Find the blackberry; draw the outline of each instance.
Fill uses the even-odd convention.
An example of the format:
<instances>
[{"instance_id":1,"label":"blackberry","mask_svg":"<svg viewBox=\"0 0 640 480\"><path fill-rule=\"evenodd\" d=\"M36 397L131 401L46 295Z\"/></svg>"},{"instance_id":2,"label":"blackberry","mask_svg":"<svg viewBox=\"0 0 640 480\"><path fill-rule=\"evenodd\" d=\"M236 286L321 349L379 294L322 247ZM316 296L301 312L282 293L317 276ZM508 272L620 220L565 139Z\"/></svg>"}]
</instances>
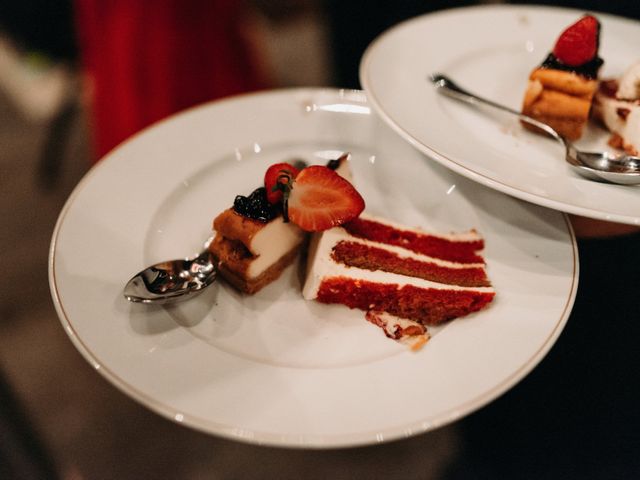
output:
<instances>
[{"instance_id":1,"label":"blackberry","mask_svg":"<svg viewBox=\"0 0 640 480\"><path fill-rule=\"evenodd\" d=\"M249 196L245 196L239 195L235 197L233 208L235 212L246 217L266 223L280 214L281 210L281 205L272 205L267 201L266 190L264 187L259 187L252 192Z\"/></svg>"}]
</instances>

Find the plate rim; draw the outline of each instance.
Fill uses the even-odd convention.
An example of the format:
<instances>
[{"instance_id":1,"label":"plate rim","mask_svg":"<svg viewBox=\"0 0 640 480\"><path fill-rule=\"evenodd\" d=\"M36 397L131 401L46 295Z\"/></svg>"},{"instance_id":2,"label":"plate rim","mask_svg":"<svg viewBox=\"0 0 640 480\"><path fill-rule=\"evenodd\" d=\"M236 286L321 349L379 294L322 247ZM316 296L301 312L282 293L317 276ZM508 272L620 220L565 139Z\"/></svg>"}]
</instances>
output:
<instances>
[{"instance_id":1,"label":"plate rim","mask_svg":"<svg viewBox=\"0 0 640 480\"><path fill-rule=\"evenodd\" d=\"M132 385L103 363L78 334L65 308L64 301L58 289L56 274L56 255L60 232L69 211L77 198L93 177L99 173L107 162L114 161L116 156L111 154L159 124L171 121L175 118L195 109L208 108L215 104L226 103L253 96L294 95L299 92L323 95L344 95L345 89L329 88L289 88L247 93L205 103L185 110L160 121L144 129L116 148L90 169L76 186L65 203L58 217L52 235L49 249L48 272L50 290L55 308L62 326L75 347L95 370L112 385L144 407L175 423L215 436L245 443L284 448L326 449L365 446L406 438L444 426L483 407L503 394L530 373L546 355L562 332L570 316L577 292L579 277L579 259L577 241L567 214L559 212L567 229L572 255L573 270L567 296L553 328L529 359L496 385L462 404L457 404L431 421L417 420L409 424L376 431L331 435L321 434L303 435L274 433L240 429L176 410L165 402L156 399ZM360 97L363 91L348 89ZM364 102L369 103L367 95Z\"/></svg>"},{"instance_id":2,"label":"plate rim","mask_svg":"<svg viewBox=\"0 0 640 480\"><path fill-rule=\"evenodd\" d=\"M429 13L408 19L393 26L383 32L368 45L361 59L359 67L359 79L368 100L379 117L393 130L416 149L445 167L476 182L495 190L526 201L567 214L573 214L599 220L621 223L640 227L640 214L636 216L612 213L600 210L578 206L536 194L508 184L475 170L470 166L463 165L432 147L427 145L401 127L399 122L394 119L383 109L380 101L372 90L368 67L372 60L376 48L390 36L412 24L440 16L459 14L460 15L472 15L476 12L493 10L508 12L520 12L532 10L584 14L582 10L555 6L519 4L512 5L490 4L450 8ZM611 14L591 11L600 17L637 24L640 29L640 22Z\"/></svg>"}]
</instances>

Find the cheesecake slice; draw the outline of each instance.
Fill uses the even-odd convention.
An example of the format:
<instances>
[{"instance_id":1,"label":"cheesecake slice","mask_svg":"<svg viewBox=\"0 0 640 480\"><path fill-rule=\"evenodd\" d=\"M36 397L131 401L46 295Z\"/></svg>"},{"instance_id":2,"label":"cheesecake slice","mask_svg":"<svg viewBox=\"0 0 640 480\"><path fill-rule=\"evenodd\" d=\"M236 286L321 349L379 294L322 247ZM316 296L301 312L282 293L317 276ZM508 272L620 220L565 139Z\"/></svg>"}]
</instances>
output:
<instances>
[{"instance_id":1,"label":"cheesecake slice","mask_svg":"<svg viewBox=\"0 0 640 480\"><path fill-rule=\"evenodd\" d=\"M248 294L253 294L278 278L286 267L293 263L305 239L305 233L293 223L285 223L280 213L267 221L247 217L239 213L232 207L220 213L214 220L213 225L216 234L209 248L216 257L218 270L225 280L237 289Z\"/></svg>"}]
</instances>

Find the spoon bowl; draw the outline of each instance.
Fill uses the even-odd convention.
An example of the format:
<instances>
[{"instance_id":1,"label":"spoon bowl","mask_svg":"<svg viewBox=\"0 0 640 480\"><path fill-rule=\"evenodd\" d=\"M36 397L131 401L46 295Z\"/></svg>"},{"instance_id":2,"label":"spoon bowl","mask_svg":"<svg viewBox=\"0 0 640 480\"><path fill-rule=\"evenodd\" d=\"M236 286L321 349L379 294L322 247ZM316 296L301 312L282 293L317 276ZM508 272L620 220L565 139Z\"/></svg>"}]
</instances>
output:
<instances>
[{"instance_id":1,"label":"spoon bowl","mask_svg":"<svg viewBox=\"0 0 640 480\"><path fill-rule=\"evenodd\" d=\"M577 150L571 143L567 148L566 160L570 163L576 159L578 163L574 165L583 176L591 176L595 179L605 180L611 183L630 185L640 184L640 158L633 156L612 154L608 152L588 152Z\"/></svg>"},{"instance_id":2,"label":"spoon bowl","mask_svg":"<svg viewBox=\"0 0 640 480\"><path fill-rule=\"evenodd\" d=\"M483 104L517 116L522 121L532 125L556 140L565 148L565 159L575 171L584 177L589 179L624 185L633 185L640 184L640 157L623 154L614 154L607 152L587 152L577 149L573 143L563 137L550 126L520 112L472 93L462 88L445 75L438 73L432 75L430 79L436 87L440 93L455 99L474 105Z\"/></svg>"},{"instance_id":3,"label":"spoon bowl","mask_svg":"<svg viewBox=\"0 0 640 480\"><path fill-rule=\"evenodd\" d=\"M127 282L123 291L124 296L129 302L151 304L163 304L183 300L201 292L216 280L217 272L213 255L207 248L196 256L191 258L171 260L153 265L146 268L135 275Z\"/></svg>"}]
</instances>

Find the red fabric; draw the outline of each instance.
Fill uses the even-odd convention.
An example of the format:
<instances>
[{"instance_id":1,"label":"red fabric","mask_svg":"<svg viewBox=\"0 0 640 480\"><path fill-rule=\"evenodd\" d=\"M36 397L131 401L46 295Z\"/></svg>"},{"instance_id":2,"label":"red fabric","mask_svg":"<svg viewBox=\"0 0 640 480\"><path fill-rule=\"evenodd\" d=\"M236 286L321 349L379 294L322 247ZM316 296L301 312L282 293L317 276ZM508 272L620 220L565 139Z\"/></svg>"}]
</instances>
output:
<instances>
[{"instance_id":1,"label":"red fabric","mask_svg":"<svg viewBox=\"0 0 640 480\"><path fill-rule=\"evenodd\" d=\"M93 133L96 153L98 159L128 137L152 123L180 110L205 101L265 87L250 48L242 32L243 15L246 11L244 3L238 0L75 0L78 38L83 66L93 83L92 114Z\"/></svg>"}]
</instances>

